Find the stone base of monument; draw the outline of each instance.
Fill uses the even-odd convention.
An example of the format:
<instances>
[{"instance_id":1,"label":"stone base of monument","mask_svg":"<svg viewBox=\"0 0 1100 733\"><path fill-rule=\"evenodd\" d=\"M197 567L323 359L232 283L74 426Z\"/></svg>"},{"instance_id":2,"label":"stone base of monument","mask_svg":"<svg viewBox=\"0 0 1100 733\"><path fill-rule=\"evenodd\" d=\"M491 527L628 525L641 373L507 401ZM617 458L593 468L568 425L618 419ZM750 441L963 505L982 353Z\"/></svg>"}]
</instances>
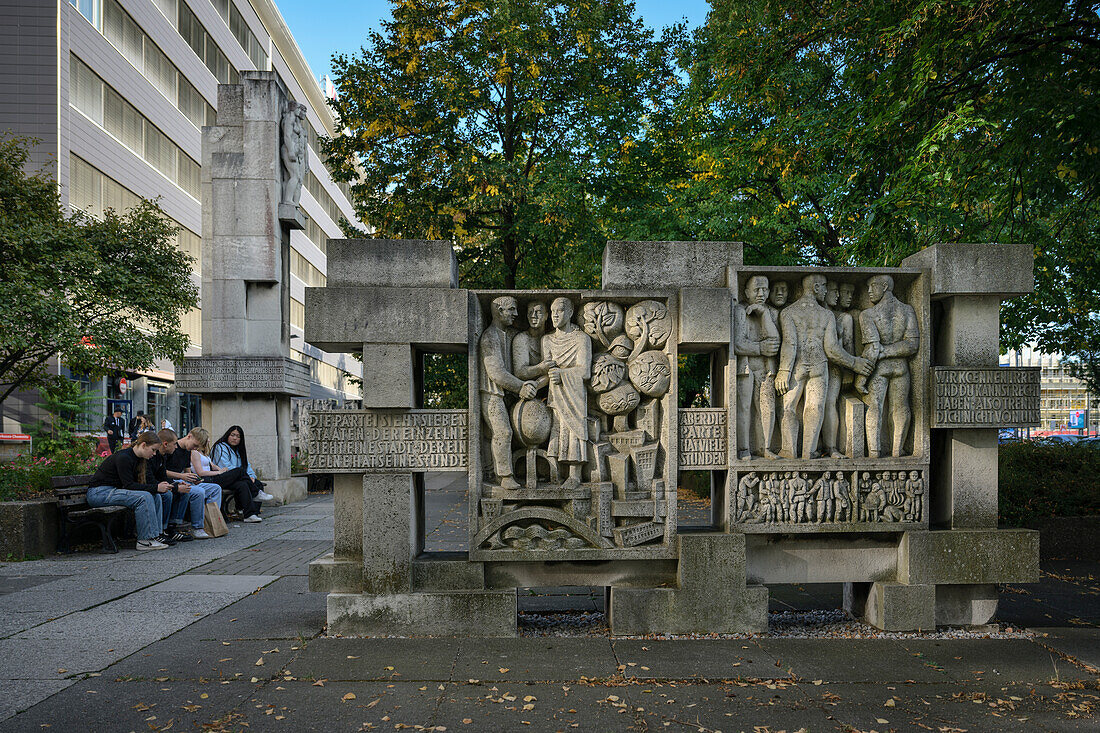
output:
<instances>
[{"instance_id":1,"label":"stone base of monument","mask_svg":"<svg viewBox=\"0 0 1100 733\"><path fill-rule=\"evenodd\" d=\"M330 593L328 597L328 634L364 636L384 635L512 637L517 635L517 593L515 589L491 591L420 592L379 595Z\"/></svg>"},{"instance_id":2,"label":"stone base of monument","mask_svg":"<svg viewBox=\"0 0 1100 733\"><path fill-rule=\"evenodd\" d=\"M609 623L612 635L621 636L655 633L672 634L766 632L769 592L765 586L745 584L745 536L738 534L688 534L680 536L680 561L678 567L678 588L631 588L611 587Z\"/></svg>"},{"instance_id":3,"label":"stone base of monument","mask_svg":"<svg viewBox=\"0 0 1100 733\"><path fill-rule=\"evenodd\" d=\"M877 582L873 583L844 583L844 609L853 616L877 628L887 631L913 631L934 629L936 624L935 611L936 587L932 585L911 585L894 582Z\"/></svg>"},{"instance_id":4,"label":"stone base of monument","mask_svg":"<svg viewBox=\"0 0 1100 733\"><path fill-rule=\"evenodd\" d=\"M996 611L998 603L998 593L996 584L976 584L974 585L941 585L936 587L936 596L935 615L937 626L978 626L988 623Z\"/></svg>"},{"instance_id":5,"label":"stone base of monument","mask_svg":"<svg viewBox=\"0 0 1100 733\"><path fill-rule=\"evenodd\" d=\"M308 495L308 481L305 476L280 479L273 479L264 481L266 491L275 497L273 501L265 503L281 505L304 500Z\"/></svg>"}]
</instances>

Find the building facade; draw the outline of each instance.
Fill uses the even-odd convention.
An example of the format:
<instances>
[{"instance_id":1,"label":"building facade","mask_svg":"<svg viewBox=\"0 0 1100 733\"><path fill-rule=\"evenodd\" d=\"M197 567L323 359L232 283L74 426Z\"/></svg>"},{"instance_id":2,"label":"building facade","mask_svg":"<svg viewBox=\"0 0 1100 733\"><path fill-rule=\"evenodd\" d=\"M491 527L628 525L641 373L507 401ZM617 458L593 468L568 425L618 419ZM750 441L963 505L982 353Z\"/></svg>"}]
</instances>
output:
<instances>
[{"instance_id":1,"label":"building facade","mask_svg":"<svg viewBox=\"0 0 1100 733\"><path fill-rule=\"evenodd\" d=\"M1039 367L1041 384L1040 409L1041 426L1037 430L1045 432L1052 431L1058 432L1076 430L1095 432L1097 420L1097 397L1089 395L1086 384L1073 376L1069 365L1060 354L1043 353L1026 345L1020 349L1003 354L1000 361L1003 366ZM1088 411L1088 425L1083 425L1073 419L1079 411Z\"/></svg>"},{"instance_id":2,"label":"building facade","mask_svg":"<svg viewBox=\"0 0 1100 733\"><path fill-rule=\"evenodd\" d=\"M0 0L0 132L37 138L31 164L49 169L57 178L65 204L100 216L108 207L123 212L141 198L158 199L163 210L179 227L178 246L195 259L192 278L200 285L202 216L200 198L201 127L214 123L218 83L235 83L244 70L275 70L291 98L308 106L309 172L300 200L308 226L291 234L291 354L311 367L313 399L356 399L361 365L343 354L328 354L303 342L304 288L326 285L326 239L341 236L341 217L359 226L345 186L334 182L320 159L319 137L335 135L334 121L324 95L273 0ZM99 414L88 414L88 428L95 428L109 408L119 403L128 416L141 409L158 423L166 418L179 430L201 423L201 400L195 395L176 393L171 362L148 371L120 373L104 379L83 380L88 391L99 396ZM33 395L23 394L5 401L3 431L14 432L40 418ZM182 326L193 343L187 355L201 354L201 309L185 315ZM56 363L57 372L81 380Z\"/></svg>"}]
</instances>

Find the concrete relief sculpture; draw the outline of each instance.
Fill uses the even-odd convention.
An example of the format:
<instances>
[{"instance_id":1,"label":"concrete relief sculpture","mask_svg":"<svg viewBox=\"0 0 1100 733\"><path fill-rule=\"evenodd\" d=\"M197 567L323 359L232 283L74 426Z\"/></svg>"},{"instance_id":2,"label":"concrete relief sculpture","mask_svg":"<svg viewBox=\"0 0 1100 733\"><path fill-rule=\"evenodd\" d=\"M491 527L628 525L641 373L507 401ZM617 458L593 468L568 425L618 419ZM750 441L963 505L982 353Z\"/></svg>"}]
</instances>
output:
<instances>
[{"instance_id":1,"label":"concrete relief sculpture","mask_svg":"<svg viewBox=\"0 0 1100 733\"><path fill-rule=\"evenodd\" d=\"M732 346L737 358L736 416L737 456L740 460L771 459L804 460L821 459L900 458L913 455L912 361L921 349L921 328L915 307L894 295L894 278L883 273L854 277L850 272L836 278L828 274L776 272L770 267L767 274L748 272L741 277L740 299L732 308ZM789 280L799 284L797 300L788 306Z\"/></svg>"},{"instance_id":2,"label":"concrete relief sculpture","mask_svg":"<svg viewBox=\"0 0 1100 733\"><path fill-rule=\"evenodd\" d=\"M299 204L303 182L308 168L306 125L308 125L305 105L292 101L288 101L286 110L282 117L281 126L280 157L282 164L281 204L291 205L295 207Z\"/></svg>"},{"instance_id":3,"label":"concrete relief sculpture","mask_svg":"<svg viewBox=\"0 0 1100 733\"><path fill-rule=\"evenodd\" d=\"M582 301L576 294L520 301L504 295L487 302L489 322L478 342L479 395L484 455L475 549L512 554L611 551L621 548L664 548L672 533L667 521L676 493L666 491L668 462L666 430L675 359L672 315L665 300L598 298ZM523 305L528 327L518 333L512 328Z\"/></svg>"},{"instance_id":4,"label":"concrete relief sculpture","mask_svg":"<svg viewBox=\"0 0 1100 733\"><path fill-rule=\"evenodd\" d=\"M764 525L786 525L783 531L857 531L870 529L867 525L920 524L925 514L925 474L924 470L862 472L858 471L793 471L742 472L736 483L736 493L733 499L735 522L756 527L746 527L743 531L754 532L765 531Z\"/></svg>"}]
</instances>

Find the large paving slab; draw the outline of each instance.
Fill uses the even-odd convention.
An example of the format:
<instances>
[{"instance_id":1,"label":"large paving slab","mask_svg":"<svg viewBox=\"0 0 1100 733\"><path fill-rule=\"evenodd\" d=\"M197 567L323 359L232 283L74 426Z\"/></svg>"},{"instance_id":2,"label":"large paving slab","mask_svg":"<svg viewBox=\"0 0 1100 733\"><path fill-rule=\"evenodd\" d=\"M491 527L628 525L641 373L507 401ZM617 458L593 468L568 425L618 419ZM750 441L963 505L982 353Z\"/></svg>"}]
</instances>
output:
<instances>
[{"instance_id":1,"label":"large paving slab","mask_svg":"<svg viewBox=\"0 0 1100 733\"><path fill-rule=\"evenodd\" d=\"M291 673L299 679L317 680L327 678L334 681L417 681L445 682L453 679L455 660L462 642L456 639L395 639L323 638L309 640L302 651L289 666Z\"/></svg>"},{"instance_id":2,"label":"large paving slab","mask_svg":"<svg viewBox=\"0 0 1100 733\"><path fill-rule=\"evenodd\" d=\"M962 682L986 682L1006 684L1010 682L1041 683L1056 680L1096 679L1095 677L1072 662L1030 640L1018 639L965 639L921 640L906 640L903 645L910 653L918 655L926 663Z\"/></svg>"},{"instance_id":3,"label":"large paving slab","mask_svg":"<svg viewBox=\"0 0 1100 733\"><path fill-rule=\"evenodd\" d=\"M589 679L605 679L618 674L618 663L609 638L577 638L548 637L542 638L492 639L465 639L460 643L458 656L455 661L454 679L512 682L519 680L576 680L583 676Z\"/></svg>"},{"instance_id":4,"label":"large paving slab","mask_svg":"<svg viewBox=\"0 0 1100 733\"><path fill-rule=\"evenodd\" d=\"M171 637L147 646L110 667L104 676L120 680L145 680L162 678L170 680L207 680L262 681L284 676L281 671L289 665L302 649L298 646L274 640L257 640L223 641L217 640L191 641L182 645Z\"/></svg>"},{"instance_id":5,"label":"large paving slab","mask_svg":"<svg viewBox=\"0 0 1100 733\"><path fill-rule=\"evenodd\" d=\"M822 680L828 682L899 682L910 680L929 682L955 681L946 670L924 659L918 654L909 650L903 642L886 639L815 639L763 638L758 640L763 651L772 657L777 677L789 675L800 680Z\"/></svg>"},{"instance_id":6,"label":"large paving slab","mask_svg":"<svg viewBox=\"0 0 1100 733\"><path fill-rule=\"evenodd\" d=\"M739 678L768 679L787 676L787 671L776 666L774 657L762 649L754 639L710 640L640 640L614 640L613 647L624 676L640 680L653 679L688 680L693 679L730 680Z\"/></svg>"},{"instance_id":7,"label":"large paving slab","mask_svg":"<svg viewBox=\"0 0 1100 733\"><path fill-rule=\"evenodd\" d=\"M227 730L270 731L297 731L426 730L434 718L441 693L437 684L399 681L395 682L325 681L320 686L308 681L291 680L266 684L236 710L232 724ZM467 730L505 730L501 728L479 728L467 726ZM447 730L460 730L464 727L457 722Z\"/></svg>"}]
</instances>

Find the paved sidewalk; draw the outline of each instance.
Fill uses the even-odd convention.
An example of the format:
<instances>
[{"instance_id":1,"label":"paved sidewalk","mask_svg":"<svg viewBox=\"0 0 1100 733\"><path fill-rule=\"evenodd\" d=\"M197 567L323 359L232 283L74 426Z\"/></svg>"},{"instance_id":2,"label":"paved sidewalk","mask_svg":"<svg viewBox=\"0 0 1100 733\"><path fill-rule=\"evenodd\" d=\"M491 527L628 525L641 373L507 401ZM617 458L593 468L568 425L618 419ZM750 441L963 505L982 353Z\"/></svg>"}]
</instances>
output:
<instances>
[{"instance_id":1,"label":"paved sidewalk","mask_svg":"<svg viewBox=\"0 0 1100 733\"><path fill-rule=\"evenodd\" d=\"M171 730L387 730L445 728L450 731L575 730L826 730L1038 731L1100 729L1100 563L1046 563L1041 584L1008 588L998 617L1008 624L1037 629L1035 637L1010 639L935 639L910 636L893 639L754 638L676 640L610 639L597 628L591 636L506 639L360 639L323 637L325 595L307 591L308 560L330 550L332 539L332 496L267 510L262 525L233 525L229 536L154 553L88 554L0 565L0 732L62 727L88 731ZM439 550L462 543L461 489L441 483L429 486L427 518ZM521 612L543 614L565 609L600 615L603 594L589 589L546 589L520 595ZM772 610L834 608L839 602L839 586L773 587Z\"/></svg>"}]
</instances>

